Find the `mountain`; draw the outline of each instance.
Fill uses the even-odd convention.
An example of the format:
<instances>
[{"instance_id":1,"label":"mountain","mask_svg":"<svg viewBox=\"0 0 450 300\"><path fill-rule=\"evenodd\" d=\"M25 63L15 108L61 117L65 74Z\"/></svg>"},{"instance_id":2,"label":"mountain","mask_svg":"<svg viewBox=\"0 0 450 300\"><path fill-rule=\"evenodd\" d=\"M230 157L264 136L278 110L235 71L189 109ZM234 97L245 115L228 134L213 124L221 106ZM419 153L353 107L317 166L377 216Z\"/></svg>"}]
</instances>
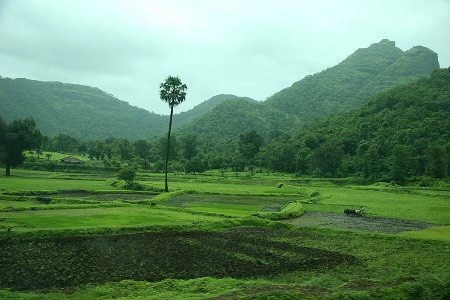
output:
<instances>
[{"instance_id":1,"label":"mountain","mask_svg":"<svg viewBox=\"0 0 450 300\"><path fill-rule=\"evenodd\" d=\"M379 94L357 109L316 121L300 130L294 137L291 142L296 145L306 160L304 172L321 176L346 176L353 175L400 181L406 177L413 175L426 175L434 177L450 176L450 124L449 120L450 104L450 68L433 71L431 75L411 83L399 86Z\"/></svg>"},{"instance_id":2,"label":"mountain","mask_svg":"<svg viewBox=\"0 0 450 300\"><path fill-rule=\"evenodd\" d=\"M210 110L215 106L227 100L239 98L235 95L223 94L213 96L213 97L195 106L195 107L188 111L179 113L174 115L175 122L174 123L174 128L180 127L185 124L191 122Z\"/></svg>"},{"instance_id":3,"label":"mountain","mask_svg":"<svg viewBox=\"0 0 450 300\"><path fill-rule=\"evenodd\" d=\"M130 105L126 102L119 100L113 96L93 87L55 82L43 82L34 80L20 79L0 78L0 116L7 122L20 118L33 117L37 123L38 127L44 134L52 136L62 133L83 139L103 139L109 137L122 137L132 139L146 138L159 135L167 130L167 118Z\"/></svg>"},{"instance_id":4,"label":"mountain","mask_svg":"<svg viewBox=\"0 0 450 300\"><path fill-rule=\"evenodd\" d=\"M385 91L397 85L413 81L423 76L429 75L432 70L439 68L437 54L425 47L417 46L405 52L395 46L395 42L384 39L378 43L372 44L367 48L359 49L335 66L313 75L308 76L268 98L264 104L299 117L302 123L306 123L319 116L324 116L357 107L380 92Z\"/></svg>"},{"instance_id":5,"label":"mountain","mask_svg":"<svg viewBox=\"0 0 450 300\"><path fill-rule=\"evenodd\" d=\"M191 110L174 116L174 132L178 134L190 133L209 138L229 139L235 138L242 132L254 129L266 136L272 131L277 130L295 131L303 124L308 123L316 117L321 117L358 107L371 97L396 85L409 82L426 75L439 66L436 53L424 47L417 46L405 52L395 46L395 42L383 40L366 48L359 49L339 64L316 74L308 76L259 103L247 98L239 98L233 95L218 95L198 105ZM7 123L17 118L33 117L36 121L39 129L46 135L53 136L62 133L83 139L103 139L109 137L126 138L130 140L146 139L164 134L167 130L168 116L163 116L132 106L97 88L79 85L56 82L41 82L37 80L0 78L0 115Z\"/></svg>"},{"instance_id":6,"label":"mountain","mask_svg":"<svg viewBox=\"0 0 450 300\"><path fill-rule=\"evenodd\" d=\"M294 128L299 128L297 118L289 115L279 110L263 105L259 102L248 98L234 98L217 105L197 119L174 132L181 135L190 134L194 134L202 138L211 139L219 139L232 140L237 138L241 134L252 129L267 137L273 131L290 131Z\"/></svg>"},{"instance_id":7,"label":"mountain","mask_svg":"<svg viewBox=\"0 0 450 300\"><path fill-rule=\"evenodd\" d=\"M94 87L56 82L45 82L20 78L14 79L0 77L0 116L7 122L20 118L33 117L36 121L39 129L46 135L53 136L62 133L85 140L112 137L126 138L131 140L146 139L164 134L167 130L168 124L168 116L159 115L128 104L101 90ZM217 95L205 101L188 111L174 115L174 129L194 120L218 104L229 99L238 98L233 95Z\"/></svg>"}]
</instances>

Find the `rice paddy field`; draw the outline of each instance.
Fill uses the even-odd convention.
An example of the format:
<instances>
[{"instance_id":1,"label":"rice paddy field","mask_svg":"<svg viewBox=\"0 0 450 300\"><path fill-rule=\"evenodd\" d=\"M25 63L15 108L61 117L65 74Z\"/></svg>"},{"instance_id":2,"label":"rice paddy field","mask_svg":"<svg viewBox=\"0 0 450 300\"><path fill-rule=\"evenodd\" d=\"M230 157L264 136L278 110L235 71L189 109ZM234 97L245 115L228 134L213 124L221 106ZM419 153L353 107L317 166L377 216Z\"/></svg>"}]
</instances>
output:
<instances>
[{"instance_id":1,"label":"rice paddy field","mask_svg":"<svg viewBox=\"0 0 450 300\"><path fill-rule=\"evenodd\" d=\"M447 299L450 293L450 190L444 183L435 187L422 188L414 186L402 187L381 183L363 186L348 179L297 178L287 174L258 174L208 172L196 175L178 173L169 175L170 194L158 192L164 185L163 174L139 173L137 181L146 189L141 191L128 190L122 187L112 173L63 173L14 169L9 178L0 170L0 299L9 299L224 299ZM343 209L357 209L365 207L366 216L346 216Z\"/></svg>"}]
</instances>

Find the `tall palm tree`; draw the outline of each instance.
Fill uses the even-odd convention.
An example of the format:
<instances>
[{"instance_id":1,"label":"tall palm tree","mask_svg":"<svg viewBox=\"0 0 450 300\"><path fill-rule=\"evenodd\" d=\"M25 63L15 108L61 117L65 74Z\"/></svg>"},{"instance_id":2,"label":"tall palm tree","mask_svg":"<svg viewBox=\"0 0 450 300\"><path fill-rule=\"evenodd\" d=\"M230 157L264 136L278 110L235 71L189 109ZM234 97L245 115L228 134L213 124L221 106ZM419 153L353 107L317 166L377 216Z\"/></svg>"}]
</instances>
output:
<instances>
[{"instance_id":1,"label":"tall palm tree","mask_svg":"<svg viewBox=\"0 0 450 300\"><path fill-rule=\"evenodd\" d=\"M186 94L187 86L181 82L181 80L177 77L168 76L164 83L160 83L160 99L168 103L171 110L170 116L168 136L167 143L166 153L165 170L165 191L168 192L168 183L167 179L169 155L170 139L172 123L173 112L173 108L184 101Z\"/></svg>"}]
</instances>

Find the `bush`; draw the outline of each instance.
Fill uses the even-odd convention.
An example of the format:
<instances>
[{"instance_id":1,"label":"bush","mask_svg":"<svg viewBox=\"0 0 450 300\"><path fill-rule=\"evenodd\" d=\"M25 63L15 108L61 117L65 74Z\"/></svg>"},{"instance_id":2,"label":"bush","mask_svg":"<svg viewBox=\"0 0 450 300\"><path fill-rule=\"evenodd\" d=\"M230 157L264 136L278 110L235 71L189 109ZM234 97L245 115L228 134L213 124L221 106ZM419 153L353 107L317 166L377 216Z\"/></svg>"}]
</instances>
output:
<instances>
[{"instance_id":1,"label":"bush","mask_svg":"<svg viewBox=\"0 0 450 300\"><path fill-rule=\"evenodd\" d=\"M136 172L134 168L133 168L128 167L121 170L118 175L118 179L126 181L129 187L133 186L133 182L136 176Z\"/></svg>"}]
</instances>

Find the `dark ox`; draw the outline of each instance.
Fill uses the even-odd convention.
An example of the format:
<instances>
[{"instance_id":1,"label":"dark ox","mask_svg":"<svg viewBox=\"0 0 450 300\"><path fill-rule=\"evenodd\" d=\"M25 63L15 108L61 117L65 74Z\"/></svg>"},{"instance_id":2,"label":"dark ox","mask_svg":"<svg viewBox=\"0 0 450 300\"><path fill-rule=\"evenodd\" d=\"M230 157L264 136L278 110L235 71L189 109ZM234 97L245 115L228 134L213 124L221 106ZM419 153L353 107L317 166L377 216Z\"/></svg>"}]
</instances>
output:
<instances>
[{"instance_id":1,"label":"dark ox","mask_svg":"<svg viewBox=\"0 0 450 300\"><path fill-rule=\"evenodd\" d=\"M344 212L346 215L350 215L354 216L357 215L357 214L356 210L350 209L345 209Z\"/></svg>"}]
</instances>

